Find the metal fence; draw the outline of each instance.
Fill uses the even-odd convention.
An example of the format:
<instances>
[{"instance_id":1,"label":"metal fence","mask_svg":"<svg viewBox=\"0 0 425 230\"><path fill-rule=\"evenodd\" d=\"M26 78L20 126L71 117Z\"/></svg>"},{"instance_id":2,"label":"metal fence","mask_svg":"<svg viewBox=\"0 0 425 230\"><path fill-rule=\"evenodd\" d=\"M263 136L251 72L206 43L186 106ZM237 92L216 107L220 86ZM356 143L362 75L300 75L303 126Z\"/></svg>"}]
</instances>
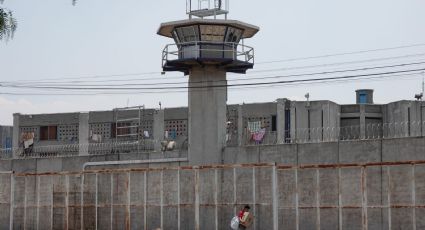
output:
<instances>
[{"instance_id":1,"label":"metal fence","mask_svg":"<svg viewBox=\"0 0 425 230\"><path fill-rule=\"evenodd\" d=\"M33 147L26 149L22 147L5 149L0 149L0 159L16 157L19 158L38 158L61 157L77 156L81 153L85 153L91 155L102 155L109 154L149 152L154 150L156 144L160 145L159 141L153 140L147 139L149 140L131 141L111 142L97 143L81 144L77 143L73 144L41 145L35 143Z\"/></svg>"},{"instance_id":2,"label":"metal fence","mask_svg":"<svg viewBox=\"0 0 425 230\"><path fill-rule=\"evenodd\" d=\"M230 219L245 205L250 205L254 216L253 229L413 229L425 229L425 161L420 162L407 162L360 164L290 166L273 164L215 165L217 166L94 170L73 173L69 172L36 174L20 174L9 172L0 172L0 229L164 229L229 229Z\"/></svg>"},{"instance_id":3,"label":"metal fence","mask_svg":"<svg viewBox=\"0 0 425 230\"><path fill-rule=\"evenodd\" d=\"M243 140L243 145L265 145L297 143L312 143L331 142L357 140L372 140L396 138L415 137L425 136L425 122L417 121L411 122L379 123L374 124L358 125L354 126L334 127L301 128L284 131L280 140L276 131L266 131L263 140L259 141L253 140L252 133L247 130L245 130L242 136Z\"/></svg>"}]
</instances>

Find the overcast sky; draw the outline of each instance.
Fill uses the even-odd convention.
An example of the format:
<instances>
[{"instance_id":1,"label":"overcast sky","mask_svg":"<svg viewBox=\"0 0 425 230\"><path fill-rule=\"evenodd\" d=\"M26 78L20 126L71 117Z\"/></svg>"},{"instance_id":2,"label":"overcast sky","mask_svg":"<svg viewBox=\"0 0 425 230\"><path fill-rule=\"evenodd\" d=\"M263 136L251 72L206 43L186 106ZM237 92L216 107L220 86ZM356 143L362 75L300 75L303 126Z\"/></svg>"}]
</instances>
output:
<instances>
[{"instance_id":1,"label":"overcast sky","mask_svg":"<svg viewBox=\"0 0 425 230\"><path fill-rule=\"evenodd\" d=\"M157 77L159 83L181 78L181 73L171 73L161 76L161 53L164 46L173 40L155 35L160 23L187 18L185 11L185 0L79 0L76 6L72 6L71 0L6 0L1 6L12 10L19 24L14 39L8 42L0 42L0 81L32 81L49 78L67 78L154 72L148 75L133 75L89 79L130 79ZM295 1L281 0L256 1L252 0L232 0L230 4L230 18L240 20L259 26L262 30L252 39L246 40L245 44L255 47L256 67L247 75L229 75L228 79L283 75L295 73L305 73L425 61L425 46L389 50L302 60L265 63L272 61L411 45L425 43L425 0L353 0L349 1L333 0L299 0ZM404 99L413 99L414 94L420 92L422 77L417 75L378 80L347 82L336 84L319 84L230 90L228 103L244 103L273 101L279 98L303 99L308 91L312 100L330 100L340 103L355 103L354 90L360 88L375 88L375 102L382 103ZM187 106L187 93L138 94L105 96L44 96L0 95L0 125L12 125L12 113L24 113L28 114L82 111L111 109L128 105L144 105L157 108L160 100L163 107ZM293 69L295 67L396 57L409 57L376 62L365 62L348 65ZM0 92L19 93L32 91L0 87ZM293 70L274 70L288 68Z\"/></svg>"}]
</instances>

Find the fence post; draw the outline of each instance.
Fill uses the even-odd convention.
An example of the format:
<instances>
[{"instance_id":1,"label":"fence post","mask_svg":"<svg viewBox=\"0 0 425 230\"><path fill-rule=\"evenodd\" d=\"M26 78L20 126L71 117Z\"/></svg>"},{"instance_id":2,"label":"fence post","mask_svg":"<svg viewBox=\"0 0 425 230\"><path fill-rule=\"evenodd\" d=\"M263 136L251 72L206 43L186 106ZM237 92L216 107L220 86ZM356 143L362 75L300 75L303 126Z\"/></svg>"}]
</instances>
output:
<instances>
[{"instance_id":1,"label":"fence post","mask_svg":"<svg viewBox=\"0 0 425 230\"><path fill-rule=\"evenodd\" d=\"M367 174L366 169L367 168L363 167L361 169L361 176L362 200L362 216L363 222L362 220L363 228L365 230L369 229L368 228L368 214L367 205L368 201L367 196Z\"/></svg>"},{"instance_id":2,"label":"fence post","mask_svg":"<svg viewBox=\"0 0 425 230\"><path fill-rule=\"evenodd\" d=\"M98 173L96 173L95 176L95 229L97 230L98 228Z\"/></svg>"},{"instance_id":3,"label":"fence post","mask_svg":"<svg viewBox=\"0 0 425 230\"><path fill-rule=\"evenodd\" d=\"M295 197L296 201L295 199L296 211L296 230L299 230L299 196L298 179L298 172L299 168L297 167L295 170L295 193L296 191Z\"/></svg>"},{"instance_id":4,"label":"fence post","mask_svg":"<svg viewBox=\"0 0 425 230\"><path fill-rule=\"evenodd\" d=\"M392 228L391 213L391 177L390 166L387 166L387 172L388 184L387 193L388 211L388 226L389 230L393 229Z\"/></svg>"},{"instance_id":5,"label":"fence post","mask_svg":"<svg viewBox=\"0 0 425 230\"><path fill-rule=\"evenodd\" d=\"M181 223L180 218L181 218L180 203L181 203L180 198L180 169L178 169L177 172L177 200L178 198L177 206L178 204L177 209L177 217L178 215L177 229L180 230Z\"/></svg>"},{"instance_id":6,"label":"fence post","mask_svg":"<svg viewBox=\"0 0 425 230\"><path fill-rule=\"evenodd\" d=\"M278 190L277 171L277 167L276 162L273 166L272 175L272 183L273 201L273 228L274 230L278 230L278 204Z\"/></svg>"},{"instance_id":7,"label":"fence post","mask_svg":"<svg viewBox=\"0 0 425 230\"><path fill-rule=\"evenodd\" d=\"M416 181L415 177L416 175L415 168L415 164L412 164L412 203L413 207L412 212L413 230L416 230Z\"/></svg>"},{"instance_id":8,"label":"fence post","mask_svg":"<svg viewBox=\"0 0 425 230\"><path fill-rule=\"evenodd\" d=\"M338 206L339 226L339 230L343 230L342 211L342 202L341 185L341 169L342 168L338 167Z\"/></svg>"},{"instance_id":9,"label":"fence post","mask_svg":"<svg viewBox=\"0 0 425 230\"><path fill-rule=\"evenodd\" d=\"M200 202L199 185L199 168L196 167L195 170L195 228L196 230L200 230Z\"/></svg>"},{"instance_id":10,"label":"fence post","mask_svg":"<svg viewBox=\"0 0 425 230\"><path fill-rule=\"evenodd\" d=\"M11 230L13 229L14 213L14 181L14 177L13 172L11 172L10 177L10 184L11 182L10 189L10 213L9 211L10 216L9 221L10 221L9 225L10 229Z\"/></svg>"},{"instance_id":11,"label":"fence post","mask_svg":"<svg viewBox=\"0 0 425 230\"><path fill-rule=\"evenodd\" d=\"M317 222L316 220L317 229L320 230L321 226L320 209L320 173L319 168L316 168L316 210Z\"/></svg>"},{"instance_id":12,"label":"fence post","mask_svg":"<svg viewBox=\"0 0 425 230\"><path fill-rule=\"evenodd\" d=\"M218 172L216 168L214 171L215 182L214 194L215 210L215 229L217 230L219 229L218 218L218 187Z\"/></svg>"},{"instance_id":13,"label":"fence post","mask_svg":"<svg viewBox=\"0 0 425 230\"><path fill-rule=\"evenodd\" d=\"M65 229L68 230L69 228L69 175L66 175L65 178L65 185L66 189L65 198L65 213L66 217L65 222Z\"/></svg>"},{"instance_id":14,"label":"fence post","mask_svg":"<svg viewBox=\"0 0 425 230\"><path fill-rule=\"evenodd\" d=\"M253 189L253 213L255 219L256 216L256 169L257 168L253 167L252 172ZM254 227L253 225L254 229L255 230L256 228L256 221L254 221Z\"/></svg>"},{"instance_id":15,"label":"fence post","mask_svg":"<svg viewBox=\"0 0 425 230\"><path fill-rule=\"evenodd\" d=\"M144 180L143 184L144 183L143 187L144 191L143 196L144 194L144 207L143 205L144 209L144 230L147 230L147 173L145 170L144 175Z\"/></svg>"}]
</instances>

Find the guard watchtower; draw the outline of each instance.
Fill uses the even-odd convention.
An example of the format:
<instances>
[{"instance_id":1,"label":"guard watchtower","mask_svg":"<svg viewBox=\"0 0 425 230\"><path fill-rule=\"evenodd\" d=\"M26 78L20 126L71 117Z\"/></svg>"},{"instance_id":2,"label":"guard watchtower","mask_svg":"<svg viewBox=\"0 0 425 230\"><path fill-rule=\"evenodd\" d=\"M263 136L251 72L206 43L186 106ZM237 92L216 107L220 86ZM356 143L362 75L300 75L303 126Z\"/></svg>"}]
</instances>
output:
<instances>
[{"instance_id":1,"label":"guard watchtower","mask_svg":"<svg viewBox=\"0 0 425 230\"><path fill-rule=\"evenodd\" d=\"M225 73L230 72L243 74L254 66L254 48L240 44L241 40L253 37L260 29L256 26L235 20L227 20L229 0L187 0L187 12L189 19L164 23L160 27L157 34L174 39L175 43L166 46L163 51L162 60L163 71L179 71L189 76L189 112L188 116L189 130L189 160L191 164L221 163L221 150L225 147L226 124L227 81ZM222 15L225 19L219 19Z\"/></svg>"}]
</instances>

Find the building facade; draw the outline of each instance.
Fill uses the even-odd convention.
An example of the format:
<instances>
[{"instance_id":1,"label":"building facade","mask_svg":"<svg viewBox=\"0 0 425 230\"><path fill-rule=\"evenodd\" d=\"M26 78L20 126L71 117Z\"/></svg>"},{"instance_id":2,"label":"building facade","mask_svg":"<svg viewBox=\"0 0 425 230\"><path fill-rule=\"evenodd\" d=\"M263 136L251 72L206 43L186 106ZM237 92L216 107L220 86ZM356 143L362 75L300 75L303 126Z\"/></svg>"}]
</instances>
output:
<instances>
[{"instance_id":1,"label":"building facade","mask_svg":"<svg viewBox=\"0 0 425 230\"><path fill-rule=\"evenodd\" d=\"M227 105L227 123L226 146L266 145L300 143L333 142L337 141L424 136L425 132L425 104L421 101L399 101L386 104L373 104L372 90L357 90L357 104L340 105L330 101L293 101L286 99L278 99L274 102L264 103L233 105ZM169 108L161 110L138 108L118 109L110 111L97 111L85 113L45 114L30 115L14 114L13 143L15 157L24 156L28 154L47 154L58 155L62 154L81 155L150 151L160 151L162 141L173 141L178 149L187 150L188 146L188 109L183 107L179 108ZM29 136L31 145L24 146Z\"/></svg>"}]
</instances>

